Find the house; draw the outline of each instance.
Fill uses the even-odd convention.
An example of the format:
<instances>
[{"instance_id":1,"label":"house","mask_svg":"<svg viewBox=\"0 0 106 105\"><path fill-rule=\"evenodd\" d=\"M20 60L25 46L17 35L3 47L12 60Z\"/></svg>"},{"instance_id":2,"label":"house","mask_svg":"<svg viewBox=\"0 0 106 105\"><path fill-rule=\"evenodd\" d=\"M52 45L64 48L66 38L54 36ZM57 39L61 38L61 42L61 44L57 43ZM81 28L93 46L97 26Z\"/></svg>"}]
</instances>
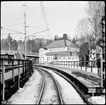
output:
<instances>
[{"instance_id":1,"label":"house","mask_svg":"<svg viewBox=\"0 0 106 105\"><path fill-rule=\"evenodd\" d=\"M79 61L78 52L79 54L79 48L68 39L67 34L63 34L63 37L61 38L56 38L58 39L54 38L56 39L48 45L44 47L46 48L43 48L39 49L39 63L51 63L55 61Z\"/></svg>"}]
</instances>

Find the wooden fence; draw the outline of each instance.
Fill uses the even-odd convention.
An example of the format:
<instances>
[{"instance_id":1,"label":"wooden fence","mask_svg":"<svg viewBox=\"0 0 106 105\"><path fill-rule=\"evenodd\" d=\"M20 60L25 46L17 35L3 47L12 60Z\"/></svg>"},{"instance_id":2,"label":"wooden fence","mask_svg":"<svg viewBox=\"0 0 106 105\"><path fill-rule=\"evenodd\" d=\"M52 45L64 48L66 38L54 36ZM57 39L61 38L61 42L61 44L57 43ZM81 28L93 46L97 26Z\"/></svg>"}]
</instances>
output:
<instances>
[{"instance_id":1,"label":"wooden fence","mask_svg":"<svg viewBox=\"0 0 106 105\"><path fill-rule=\"evenodd\" d=\"M32 61L28 60L13 59L1 58L0 59L0 86L1 90L0 95L2 99L3 102L5 99L5 95L6 97L5 93L10 89L15 86L17 86L17 89L21 88L20 87L20 83L26 79L30 77L33 72L33 68ZM9 65L8 63L9 60Z\"/></svg>"}]
</instances>

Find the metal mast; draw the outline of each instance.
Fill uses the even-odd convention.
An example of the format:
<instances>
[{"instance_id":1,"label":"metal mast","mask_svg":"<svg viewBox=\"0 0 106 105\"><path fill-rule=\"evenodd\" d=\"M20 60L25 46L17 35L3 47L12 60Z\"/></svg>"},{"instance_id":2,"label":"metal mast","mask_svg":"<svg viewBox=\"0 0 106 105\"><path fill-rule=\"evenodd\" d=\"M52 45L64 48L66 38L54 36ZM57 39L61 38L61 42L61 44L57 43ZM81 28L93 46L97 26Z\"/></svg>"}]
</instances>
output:
<instances>
[{"instance_id":1,"label":"metal mast","mask_svg":"<svg viewBox=\"0 0 106 105\"><path fill-rule=\"evenodd\" d=\"M25 36L25 61L26 59L26 14L27 4L25 3L23 4L24 10L24 30L25 34L24 32Z\"/></svg>"}]
</instances>

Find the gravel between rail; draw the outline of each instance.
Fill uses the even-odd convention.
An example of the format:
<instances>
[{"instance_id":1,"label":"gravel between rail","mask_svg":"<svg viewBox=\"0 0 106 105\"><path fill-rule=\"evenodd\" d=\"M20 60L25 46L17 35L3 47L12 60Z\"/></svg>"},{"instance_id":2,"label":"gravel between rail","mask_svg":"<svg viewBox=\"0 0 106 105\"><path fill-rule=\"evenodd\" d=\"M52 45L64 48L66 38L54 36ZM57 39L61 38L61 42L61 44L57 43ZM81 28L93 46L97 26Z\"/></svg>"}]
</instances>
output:
<instances>
[{"instance_id":1,"label":"gravel between rail","mask_svg":"<svg viewBox=\"0 0 106 105\"><path fill-rule=\"evenodd\" d=\"M57 90L58 92L56 85L54 81L50 75L51 74L46 73L48 72L42 71L41 71L43 74L45 78L44 77L45 83L45 87L42 98L40 104L60 104L59 95L58 97L58 93Z\"/></svg>"}]
</instances>

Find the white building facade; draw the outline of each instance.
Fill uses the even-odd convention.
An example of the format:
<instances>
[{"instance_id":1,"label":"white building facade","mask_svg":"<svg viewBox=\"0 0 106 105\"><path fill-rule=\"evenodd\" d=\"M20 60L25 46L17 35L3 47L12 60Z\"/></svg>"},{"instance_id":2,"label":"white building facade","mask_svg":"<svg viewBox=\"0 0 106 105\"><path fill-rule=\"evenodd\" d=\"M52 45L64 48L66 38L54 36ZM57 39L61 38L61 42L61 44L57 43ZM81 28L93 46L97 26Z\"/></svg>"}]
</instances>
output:
<instances>
[{"instance_id":1,"label":"white building facade","mask_svg":"<svg viewBox=\"0 0 106 105\"><path fill-rule=\"evenodd\" d=\"M45 47L46 49L41 48L40 50L39 48L39 63L45 63L45 64L49 63L53 63L55 61L79 61L79 55L78 57L79 49L79 48L70 41L66 39L65 40L63 36L63 39L59 40L56 40L51 43Z\"/></svg>"}]
</instances>

